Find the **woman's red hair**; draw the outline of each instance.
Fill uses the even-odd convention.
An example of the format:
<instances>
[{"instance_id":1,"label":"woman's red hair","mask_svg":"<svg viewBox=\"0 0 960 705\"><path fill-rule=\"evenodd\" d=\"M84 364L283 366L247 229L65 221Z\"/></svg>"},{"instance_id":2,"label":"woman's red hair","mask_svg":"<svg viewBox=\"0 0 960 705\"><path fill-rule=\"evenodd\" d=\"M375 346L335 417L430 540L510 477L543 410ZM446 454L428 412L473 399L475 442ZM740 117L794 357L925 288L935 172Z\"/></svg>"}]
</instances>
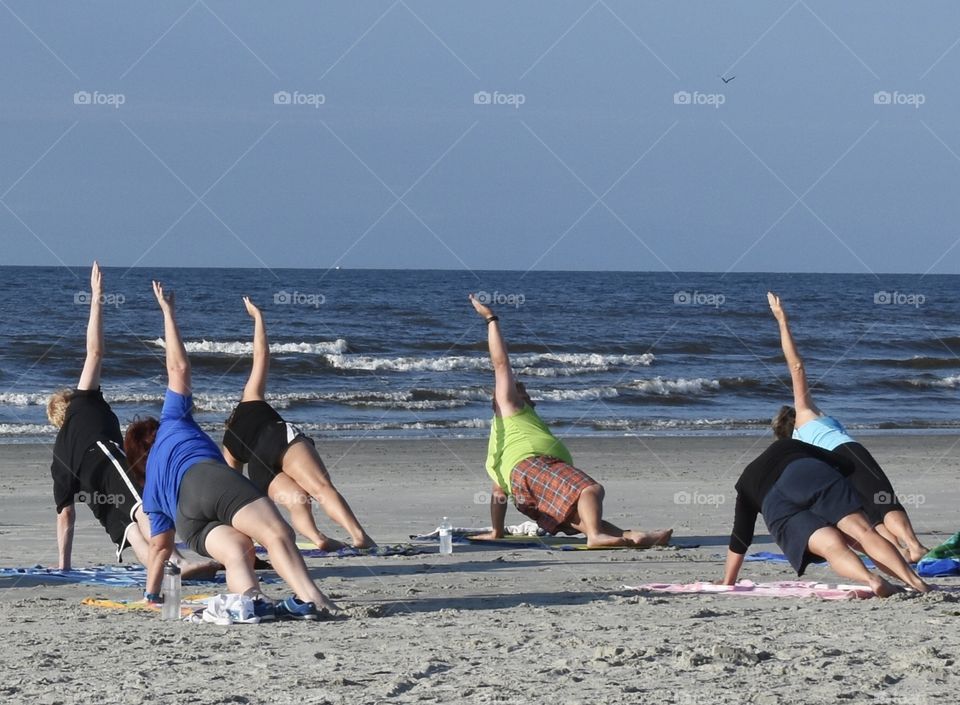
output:
<instances>
[{"instance_id":1,"label":"woman's red hair","mask_svg":"<svg viewBox=\"0 0 960 705\"><path fill-rule=\"evenodd\" d=\"M147 457L156 437L159 422L156 418L150 417L143 418L135 417L126 430L124 441L124 448L130 473L142 487L145 483L145 470Z\"/></svg>"}]
</instances>

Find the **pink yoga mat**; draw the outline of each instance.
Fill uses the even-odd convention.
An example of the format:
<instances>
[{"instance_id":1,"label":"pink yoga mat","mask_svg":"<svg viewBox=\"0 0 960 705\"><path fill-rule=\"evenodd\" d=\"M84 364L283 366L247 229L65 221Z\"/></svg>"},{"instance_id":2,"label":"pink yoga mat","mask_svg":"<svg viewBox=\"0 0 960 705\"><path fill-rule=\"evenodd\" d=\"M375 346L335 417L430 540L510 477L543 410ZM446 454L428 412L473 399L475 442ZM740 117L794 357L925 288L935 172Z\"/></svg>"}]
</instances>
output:
<instances>
[{"instance_id":1,"label":"pink yoga mat","mask_svg":"<svg viewBox=\"0 0 960 705\"><path fill-rule=\"evenodd\" d=\"M709 594L766 597L817 597L828 600L863 599L874 597L874 593L869 587L858 585L831 585L813 582L785 581L766 583L754 583L748 580L743 580L732 586L720 585L704 582L684 584L656 583L633 586L624 586L628 589L664 593L689 594Z\"/></svg>"}]
</instances>

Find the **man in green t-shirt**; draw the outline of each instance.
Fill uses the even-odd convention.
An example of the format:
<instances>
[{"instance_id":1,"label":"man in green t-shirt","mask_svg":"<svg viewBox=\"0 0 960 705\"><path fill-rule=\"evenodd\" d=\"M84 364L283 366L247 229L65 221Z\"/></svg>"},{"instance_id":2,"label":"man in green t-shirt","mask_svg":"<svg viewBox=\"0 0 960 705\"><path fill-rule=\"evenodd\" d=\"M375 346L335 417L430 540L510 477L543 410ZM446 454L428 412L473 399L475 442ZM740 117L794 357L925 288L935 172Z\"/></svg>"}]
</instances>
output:
<instances>
[{"instance_id":1,"label":"man in green t-shirt","mask_svg":"<svg viewBox=\"0 0 960 705\"><path fill-rule=\"evenodd\" d=\"M551 432L535 411L535 405L523 385L515 380L497 317L489 307L470 294L470 300L477 312L487 322L489 351L495 376L494 417L492 421L486 468L493 482L491 501L492 532L474 538L498 538L503 537L507 498L512 497L518 510L532 519L548 533L585 534L590 547L630 545L639 546L667 545L673 530L646 532L621 529L602 519L603 486L575 467L568 449Z\"/></svg>"}]
</instances>

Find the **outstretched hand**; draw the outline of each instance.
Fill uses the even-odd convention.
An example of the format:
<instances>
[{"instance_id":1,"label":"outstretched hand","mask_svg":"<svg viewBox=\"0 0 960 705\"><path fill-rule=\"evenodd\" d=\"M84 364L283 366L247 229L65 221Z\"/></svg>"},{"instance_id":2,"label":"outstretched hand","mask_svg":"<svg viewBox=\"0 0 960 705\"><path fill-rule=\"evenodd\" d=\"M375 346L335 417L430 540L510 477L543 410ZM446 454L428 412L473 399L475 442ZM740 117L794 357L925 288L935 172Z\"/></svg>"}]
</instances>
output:
<instances>
[{"instance_id":1,"label":"outstretched hand","mask_svg":"<svg viewBox=\"0 0 960 705\"><path fill-rule=\"evenodd\" d=\"M494 315L492 309L477 298L473 293L469 294L469 299L478 314L486 320L490 316Z\"/></svg>"},{"instance_id":2,"label":"outstretched hand","mask_svg":"<svg viewBox=\"0 0 960 705\"><path fill-rule=\"evenodd\" d=\"M768 292L767 297L768 303L774 316L778 322L782 322L786 320L786 312L782 307L780 297L772 292Z\"/></svg>"},{"instance_id":3,"label":"outstretched hand","mask_svg":"<svg viewBox=\"0 0 960 705\"><path fill-rule=\"evenodd\" d=\"M164 313L172 313L174 309L175 295L173 291L165 293L161 282L154 280L152 283L154 293L160 307Z\"/></svg>"},{"instance_id":4,"label":"outstretched hand","mask_svg":"<svg viewBox=\"0 0 960 705\"><path fill-rule=\"evenodd\" d=\"M91 292L92 298L99 300L102 295L103 290L102 283L102 274L98 262L94 261L91 269L90 282Z\"/></svg>"},{"instance_id":5,"label":"outstretched hand","mask_svg":"<svg viewBox=\"0 0 960 705\"><path fill-rule=\"evenodd\" d=\"M255 319L262 315L260 310L252 301L249 296L243 296L242 298L247 312L249 316Z\"/></svg>"}]
</instances>

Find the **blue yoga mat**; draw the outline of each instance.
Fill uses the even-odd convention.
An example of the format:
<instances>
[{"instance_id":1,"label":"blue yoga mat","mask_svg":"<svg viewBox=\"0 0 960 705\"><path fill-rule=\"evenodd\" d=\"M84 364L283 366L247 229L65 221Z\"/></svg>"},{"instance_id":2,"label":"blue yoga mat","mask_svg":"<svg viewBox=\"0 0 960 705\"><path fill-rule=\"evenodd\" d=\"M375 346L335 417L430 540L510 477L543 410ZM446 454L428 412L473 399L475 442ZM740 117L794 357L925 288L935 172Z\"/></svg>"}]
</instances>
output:
<instances>
[{"instance_id":1,"label":"blue yoga mat","mask_svg":"<svg viewBox=\"0 0 960 705\"><path fill-rule=\"evenodd\" d=\"M745 561L752 562L764 562L790 564L785 555L771 552L757 552L746 555ZM867 556L860 556L865 566L869 569L875 569L875 564ZM814 560L812 564L824 564L827 562L823 559Z\"/></svg>"},{"instance_id":2,"label":"blue yoga mat","mask_svg":"<svg viewBox=\"0 0 960 705\"><path fill-rule=\"evenodd\" d=\"M922 577L939 577L960 576L960 559L952 558L944 558L940 559L923 559L917 565L916 569L918 574Z\"/></svg>"},{"instance_id":3,"label":"blue yoga mat","mask_svg":"<svg viewBox=\"0 0 960 705\"><path fill-rule=\"evenodd\" d=\"M10 568L0 568L0 580L20 578L33 581L68 584L86 584L117 587L135 587L144 585L146 581L146 569L138 565L113 565L111 566L100 566L62 571L41 566ZM213 578L203 581L185 580L184 584L222 583L226 580L221 573Z\"/></svg>"},{"instance_id":4,"label":"blue yoga mat","mask_svg":"<svg viewBox=\"0 0 960 705\"><path fill-rule=\"evenodd\" d=\"M146 570L140 566L119 566L96 566L89 568L61 571L40 566L17 568L0 568L0 578L21 578L44 582L59 583L89 584L118 587L134 587L144 584L146 580Z\"/></svg>"}]
</instances>

